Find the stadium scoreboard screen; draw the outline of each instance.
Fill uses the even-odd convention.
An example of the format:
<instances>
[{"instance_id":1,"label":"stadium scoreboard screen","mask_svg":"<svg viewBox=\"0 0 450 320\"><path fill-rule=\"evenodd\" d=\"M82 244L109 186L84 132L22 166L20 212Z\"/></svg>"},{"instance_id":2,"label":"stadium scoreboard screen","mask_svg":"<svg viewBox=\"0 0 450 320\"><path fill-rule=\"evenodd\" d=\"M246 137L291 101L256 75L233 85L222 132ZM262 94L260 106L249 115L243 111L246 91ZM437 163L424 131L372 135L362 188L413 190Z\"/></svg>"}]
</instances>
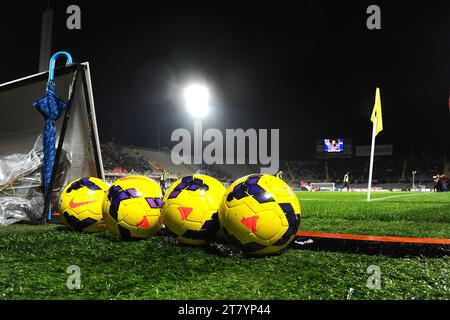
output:
<instances>
[{"instance_id":1,"label":"stadium scoreboard screen","mask_svg":"<svg viewBox=\"0 0 450 320\"><path fill-rule=\"evenodd\" d=\"M324 151L327 152L343 152L344 150L344 139L340 138L336 139L324 139Z\"/></svg>"},{"instance_id":2,"label":"stadium scoreboard screen","mask_svg":"<svg viewBox=\"0 0 450 320\"><path fill-rule=\"evenodd\" d=\"M346 138L325 138L321 139L316 139L316 152L317 158L347 158L352 157L352 139Z\"/></svg>"}]
</instances>

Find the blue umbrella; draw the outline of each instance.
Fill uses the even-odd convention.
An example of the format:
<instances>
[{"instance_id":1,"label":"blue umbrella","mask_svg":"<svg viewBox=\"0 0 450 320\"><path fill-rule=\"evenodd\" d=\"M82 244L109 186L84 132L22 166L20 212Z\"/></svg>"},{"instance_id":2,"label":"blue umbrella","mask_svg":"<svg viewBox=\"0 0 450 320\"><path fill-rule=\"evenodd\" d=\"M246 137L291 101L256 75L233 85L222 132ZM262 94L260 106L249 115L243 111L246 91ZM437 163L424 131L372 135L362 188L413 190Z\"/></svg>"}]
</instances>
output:
<instances>
[{"instance_id":1,"label":"blue umbrella","mask_svg":"<svg viewBox=\"0 0 450 320\"><path fill-rule=\"evenodd\" d=\"M72 64L72 58L70 54L64 51L62 51L54 54L50 59L49 76L46 88L46 95L42 98L32 103L33 106L36 107L43 116L45 120L45 124L43 132L44 163L43 170L43 180L44 194L46 197L49 191L50 183L55 157L56 129L56 122L67 105L67 102L60 98L56 93L56 85L54 81L54 70L57 57L64 55L67 58L66 65ZM49 221L51 218L51 211L49 208L48 217Z\"/></svg>"}]
</instances>

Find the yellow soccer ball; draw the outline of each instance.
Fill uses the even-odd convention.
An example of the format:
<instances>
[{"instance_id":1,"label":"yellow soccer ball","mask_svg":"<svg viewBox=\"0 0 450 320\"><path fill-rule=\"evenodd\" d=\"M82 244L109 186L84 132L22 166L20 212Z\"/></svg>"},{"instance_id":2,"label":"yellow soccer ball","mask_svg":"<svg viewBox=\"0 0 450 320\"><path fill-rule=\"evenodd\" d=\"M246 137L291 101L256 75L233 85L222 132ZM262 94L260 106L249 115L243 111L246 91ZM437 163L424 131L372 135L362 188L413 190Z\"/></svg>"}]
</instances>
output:
<instances>
[{"instance_id":1,"label":"yellow soccer ball","mask_svg":"<svg viewBox=\"0 0 450 320\"><path fill-rule=\"evenodd\" d=\"M218 209L221 201L226 189L218 180L206 175L195 174L193 175L184 177L173 183L167 191L164 196L162 212L165 226L176 239L183 243L193 245L201 245L214 238L217 234L219 227Z\"/></svg>"},{"instance_id":2,"label":"yellow soccer ball","mask_svg":"<svg viewBox=\"0 0 450 320\"><path fill-rule=\"evenodd\" d=\"M162 227L162 218L161 214L162 198L162 192L161 188L157 182L144 176L138 175L130 175L117 180L109 189L104 201L103 214L103 219L111 232L123 240L147 239L160 231Z\"/></svg>"},{"instance_id":3,"label":"yellow soccer ball","mask_svg":"<svg viewBox=\"0 0 450 320\"><path fill-rule=\"evenodd\" d=\"M65 188L60 195L59 202L59 209L61 221L72 230L86 232L96 232L105 230L106 226L102 220L102 207L105 196L109 186L106 183L99 179L94 177L85 177L73 181L68 185Z\"/></svg>"},{"instance_id":4,"label":"yellow soccer ball","mask_svg":"<svg viewBox=\"0 0 450 320\"><path fill-rule=\"evenodd\" d=\"M222 232L229 241L247 254L254 255L263 255L277 253L288 247L294 239L300 225L301 211L299 202L294 192L284 181L271 175L263 174L253 174L238 179L227 189L219 209L219 215Z\"/></svg>"}]
</instances>

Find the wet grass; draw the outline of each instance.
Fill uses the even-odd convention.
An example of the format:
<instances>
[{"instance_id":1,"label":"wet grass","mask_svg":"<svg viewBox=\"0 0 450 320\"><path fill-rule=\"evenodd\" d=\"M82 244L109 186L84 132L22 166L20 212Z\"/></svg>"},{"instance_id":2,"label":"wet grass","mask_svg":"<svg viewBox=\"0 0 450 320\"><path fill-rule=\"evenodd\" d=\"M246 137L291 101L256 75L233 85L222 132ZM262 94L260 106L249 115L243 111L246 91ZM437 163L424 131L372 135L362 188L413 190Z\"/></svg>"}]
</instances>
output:
<instances>
[{"instance_id":1,"label":"wet grass","mask_svg":"<svg viewBox=\"0 0 450 320\"><path fill-rule=\"evenodd\" d=\"M128 242L117 241L110 233L86 234L72 232L55 225L32 226L19 224L0 228L0 299L7 299L450 299L450 256L437 259L421 257L397 258L333 252L319 252L291 249L281 255L262 258L244 258L238 255L220 255L204 249L177 245L170 237L158 236L144 241ZM364 202L364 194L326 193L299 193L304 215L302 229L336 232L358 232L368 234L450 237L450 194L437 194L404 196L384 199L370 203ZM69 290L66 285L69 275L66 271L70 265L78 265L81 271L81 290ZM371 265L379 266L381 273L381 289L370 289L365 285L370 275L366 269ZM375 198L393 196L398 194L376 194Z\"/></svg>"}]
</instances>

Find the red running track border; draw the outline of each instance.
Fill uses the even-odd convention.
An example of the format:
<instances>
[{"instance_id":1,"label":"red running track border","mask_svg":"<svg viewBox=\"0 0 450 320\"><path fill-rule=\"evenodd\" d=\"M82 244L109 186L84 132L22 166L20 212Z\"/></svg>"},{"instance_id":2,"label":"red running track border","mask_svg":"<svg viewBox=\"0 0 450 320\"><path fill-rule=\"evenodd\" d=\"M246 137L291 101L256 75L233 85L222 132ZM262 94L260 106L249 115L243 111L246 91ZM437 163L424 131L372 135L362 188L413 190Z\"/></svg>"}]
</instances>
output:
<instances>
[{"instance_id":1,"label":"red running track border","mask_svg":"<svg viewBox=\"0 0 450 320\"><path fill-rule=\"evenodd\" d=\"M401 243L424 244L450 245L450 239L430 238L401 237L385 236L358 235L354 234L341 234L320 232L304 231L300 231L296 233L296 236L304 237L323 238L331 239L352 240L366 241L379 242Z\"/></svg>"}]
</instances>

